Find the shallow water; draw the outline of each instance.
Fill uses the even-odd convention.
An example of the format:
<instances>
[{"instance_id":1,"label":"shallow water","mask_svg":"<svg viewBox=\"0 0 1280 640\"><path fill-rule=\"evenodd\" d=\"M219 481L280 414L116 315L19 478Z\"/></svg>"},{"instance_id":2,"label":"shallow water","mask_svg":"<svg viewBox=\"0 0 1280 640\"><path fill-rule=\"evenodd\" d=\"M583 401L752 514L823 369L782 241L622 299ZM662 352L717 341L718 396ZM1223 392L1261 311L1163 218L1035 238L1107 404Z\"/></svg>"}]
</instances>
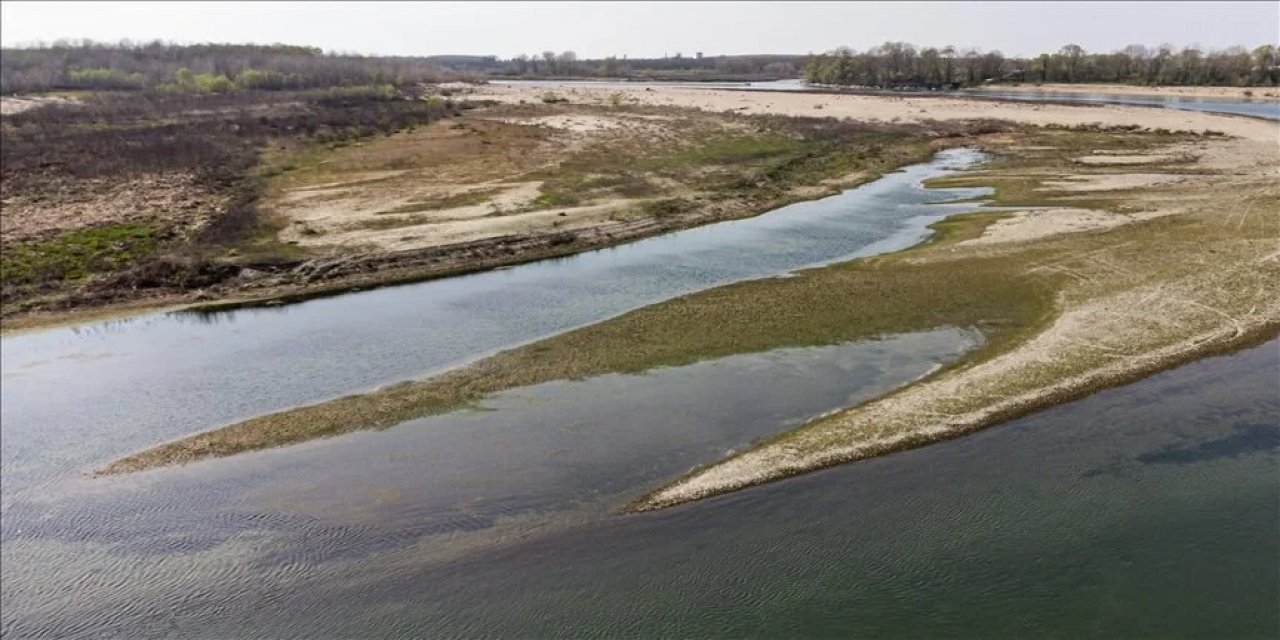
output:
<instances>
[{"instance_id":1,"label":"shallow water","mask_svg":"<svg viewBox=\"0 0 1280 640\"><path fill-rule=\"evenodd\" d=\"M113 503L113 489L72 491L37 508L45 516L36 531L6 532L5 637L62 636L85 632L196 637L993 637L1274 637L1280 630L1276 560L1280 553L1280 404L1274 387L1280 341L1233 355L1209 359L961 439L832 469L660 512L619 516L590 494L645 482L623 477L611 488L593 448L642 477L656 477L684 464L653 455L665 437L676 436L675 450L722 438L745 441L733 417L757 420L793 403L803 385L840 379L890 385L892 375L857 373L869 362L884 364L872 344L757 356L755 364L720 362L655 372L658 392L688 388L668 406L647 406L628 422L667 429L628 440L629 425L540 420L536 415L588 415L609 403L579 403L632 385L623 375L504 394L483 413L430 419L459 421L454 443L446 447L422 424L249 455L233 470L201 476L217 463L147 473L124 493L136 512ZM500 496L518 495L520 487L558 486L527 515L506 511ZM669 424L671 416L696 407L726 418L708 425L690 413L689 430L721 432L709 439ZM607 435L607 444L561 437L548 431L575 429ZM450 483L469 464L495 484ZM452 462L450 453L475 429L481 441ZM696 402L728 387L735 392L710 409ZM329 477L307 469L346 459ZM112 517L94 526L92 502ZM18 557L42 557L40 564L14 565ZM818 392L837 403L843 391ZM506 431L509 448L491 440Z\"/></svg>"},{"instance_id":2,"label":"shallow water","mask_svg":"<svg viewBox=\"0 0 1280 640\"><path fill-rule=\"evenodd\" d=\"M145 447L244 418L420 376L505 348L609 317L637 307L731 281L781 275L796 269L905 247L925 237L927 224L976 205L935 203L986 192L978 189L924 190L920 181L980 162L980 153L960 148L836 196L788 206L754 218L709 225L602 250L485 273L349 294L276 308L240 310L210 315L159 314L3 338L0 354L0 437L1 495L93 466Z\"/></svg>"},{"instance_id":3,"label":"shallow water","mask_svg":"<svg viewBox=\"0 0 1280 640\"><path fill-rule=\"evenodd\" d=\"M477 409L411 421L385 432L359 433L309 444L122 477L68 481L11 499L3 522L6 622L21 634L62 634L78 626L141 625L175 601L234 598L269 587L288 590L295 581L322 574L334 582L349 581L377 566L395 567L406 554L419 563L452 561L469 551L612 516L624 505L662 481L820 413L874 397L948 362L980 342L976 334L952 329L850 344L743 355L635 375L611 375L580 381L557 382L496 394ZM110 586L93 584L98 575L111 579Z\"/></svg>"}]
</instances>

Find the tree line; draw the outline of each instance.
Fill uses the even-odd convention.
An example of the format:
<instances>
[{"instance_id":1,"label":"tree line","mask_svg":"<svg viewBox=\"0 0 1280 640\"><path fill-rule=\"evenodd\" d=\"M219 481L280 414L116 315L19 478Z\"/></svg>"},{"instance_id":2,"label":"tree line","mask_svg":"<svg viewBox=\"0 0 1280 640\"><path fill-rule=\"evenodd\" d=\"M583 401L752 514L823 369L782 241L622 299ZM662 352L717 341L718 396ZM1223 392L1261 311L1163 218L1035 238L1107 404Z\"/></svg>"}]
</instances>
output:
<instances>
[{"instance_id":1,"label":"tree line","mask_svg":"<svg viewBox=\"0 0 1280 640\"><path fill-rule=\"evenodd\" d=\"M270 90L294 90L331 87L392 84L397 86L450 79L455 76L430 57L372 57L344 54L326 53L317 48L279 44L267 45L217 44L178 45L155 41L147 43L122 42L113 44L82 40L0 50L0 93L8 94L54 90L96 89L101 90L160 90L214 93L243 89Z\"/></svg>"},{"instance_id":2,"label":"tree line","mask_svg":"<svg viewBox=\"0 0 1280 640\"><path fill-rule=\"evenodd\" d=\"M572 51L557 52L545 51L539 54L521 55L500 63L492 72L499 75L529 77L593 77L616 78L641 77L680 79L707 79L729 77L765 79L797 78L806 58L799 55L767 55L705 56L699 51L688 57L681 52L662 58L632 58L613 56L600 59L581 59Z\"/></svg>"},{"instance_id":3,"label":"tree line","mask_svg":"<svg viewBox=\"0 0 1280 640\"><path fill-rule=\"evenodd\" d=\"M1007 58L997 51L983 52L977 49L959 50L953 46L920 48L903 42L888 42L860 53L846 47L824 54L810 57L803 66L806 81L822 84L884 88L955 88L991 82L1071 83L1109 83L1159 85L1272 86L1280 85L1280 58L1276 45L1262 45L1251 50L1240 46L1209 52L1187 47L1177 52L1171 44L1152 47L1132 45L1110 53L1090 53L1074 43L1054 52L1028 58Z\"/></svg>"},{"instance_id":4,"label":"tree line","mask_svg":"<svg viewBox=\"0 0 1280 640\"><path fill-rule=\"evenodd\" d=\"M847 47L816 56L780 55L705 56L701 53L640 59L612 56L601 59L581 59L573 51L548 51L501 60L494 56L397 57L328 53L313 47L282 45L133 43L128 41L112 44L82 40L0 50L0 94L60 90L150 90L175 93L217 94L241 90L286 91L319 88L383 85L400 86L457 79L474 79L489 75L525 77L600 77L685 80L760 80L802 77L813 83L886 88L954 88L990 82L1075 83L1099 82L1156 85L1280 86L1280 54L1274 44L1248 49L1240 46L1207 52L1192 48L1129 46L1111 53L1089 53L1076 44L1030 58L1004 57L1000 52L950 47L918 47L904 42L889 42L859 53Z\"/></svg>"}]
</instances>

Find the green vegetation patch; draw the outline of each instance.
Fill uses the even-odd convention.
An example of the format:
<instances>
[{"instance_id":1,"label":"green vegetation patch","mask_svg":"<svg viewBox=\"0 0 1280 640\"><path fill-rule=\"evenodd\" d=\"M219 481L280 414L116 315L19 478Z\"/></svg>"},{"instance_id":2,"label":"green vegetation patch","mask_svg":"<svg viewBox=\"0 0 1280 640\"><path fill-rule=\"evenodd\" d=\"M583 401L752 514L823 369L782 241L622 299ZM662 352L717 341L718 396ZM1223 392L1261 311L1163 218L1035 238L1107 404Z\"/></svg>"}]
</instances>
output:
<instances>
[{"instance_id":1,"label":"green vegetation patch","mask_svg":"<svg viewBox=\"0 0 1280 640\"><path fill-rule=\"evenodd\" d=\"M582 202L581 197L570 188L566 188L566 183L571 181L563 181L552 187L545 186L540 189L541 193L530 203L535 209L546 209L577 206Z\"/></svg>"},{"instance_id":2,"label":"green vegetation patch","mask_svg":"<svg viewBox=\"0 0 1280 640\"><path fill-rule=\"evenodd\" d=\"M934 232L921 247L945 244L949 245L980 237L988 226L1002 219L1010 218L1013 214L998 212L976 212L972 213L954 215L927 226Z\"/></svg>"},{"instance_id":3,"label":"green vegetation patch","mask_svg":"<svg viewBox=\"0 0 1280 640\"><path fill-rule=\"evenodd\" d=\"M0 254L0 281L6 287L27 285L50 281L77 280L94 273L124 269L143 259L153 256L160 248L159 229L154 223L121 223L111 225L66 231L48 239L7 244Z\"/></svg>"},{"instance_id":4,"label":"green vegetation patch","mask_svg":"<svg viewBox=\"0 0 1280 640\"><path fill-rule=\"evenodd\" d=\"M879 127L820 119L674 114L663 111L663 126L671 135L654 139L637 138L623 142L607 140L578 151L551 170L530 176L543 182L539 197L530 204L533 209L571 207L599 198L645 198L665 195L664 201L701 193L715 199L741 198L774 206L787 200L789 190L859 173L868 178L930 155L929 137L921 127Z\"/></svg>"}]
</instances>

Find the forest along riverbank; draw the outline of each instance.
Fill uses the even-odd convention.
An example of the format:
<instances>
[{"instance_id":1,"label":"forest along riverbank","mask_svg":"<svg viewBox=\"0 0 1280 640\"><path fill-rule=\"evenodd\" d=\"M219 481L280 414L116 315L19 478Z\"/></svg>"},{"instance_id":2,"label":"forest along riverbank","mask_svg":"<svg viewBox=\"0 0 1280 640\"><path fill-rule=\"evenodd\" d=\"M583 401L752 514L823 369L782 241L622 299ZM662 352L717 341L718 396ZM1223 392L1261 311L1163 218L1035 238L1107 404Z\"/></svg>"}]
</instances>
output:
<instances>
[{"instance_id":1,"label":"forest along riverbank","mask_svg":"<svg viewBox=\"0 0 1280 640\"><path fill-rule=\"evenodd\" d=\"M105 323L6 336L0 354L5 376L0 407L5 440L3 492L98 465L143 448L244 419L440 371L494 352L623 313L630 309L736 280L778 276L796 269L905 247L928 235L927 224L974 207L966 203L940 204L980 196L986 189L920 189L920 181L962 170L983 158L971 150L949 150L931 162L911 167L832 197L790 205L758 217L690 229L610 249L474 275L356 293L280 307L219 312L155 314ZM76 403L52 403L39 400L54 393L74 396Z\"/></svg>"},{"instance_id":2,"label":"forest along riverbank","mask_svg":"<svg viewBox=\"0 0 1280 640\"><path fill-rule=\"evenodd\" d=\"M1269 222L1276 203L1275 162L1269 140L1089 127L1028 130L988 144L1002 159L983 173L940 184L995 187L995 203L1021 211L958 217L938 226L938 241L897 254L802 272L791 278L745 282L679 298L499 354L427 380L258 418L149 450L114 463L109 471L124 471L289 442L351 429L385 425L460 406L493 392L558 379L644 370L781 347L818 345L942 326L973 326L984 332L986 345L949 368L894 394L820 420L683 479L637 503L640 509L670 505L841 462L951 437L1198 357L1265 339L1280 327L1275 228ZM1225 190L1242 195L1229 203L1207 195ZM860 300L855 307L835 300Z\"/></svg>"}]
</instances>

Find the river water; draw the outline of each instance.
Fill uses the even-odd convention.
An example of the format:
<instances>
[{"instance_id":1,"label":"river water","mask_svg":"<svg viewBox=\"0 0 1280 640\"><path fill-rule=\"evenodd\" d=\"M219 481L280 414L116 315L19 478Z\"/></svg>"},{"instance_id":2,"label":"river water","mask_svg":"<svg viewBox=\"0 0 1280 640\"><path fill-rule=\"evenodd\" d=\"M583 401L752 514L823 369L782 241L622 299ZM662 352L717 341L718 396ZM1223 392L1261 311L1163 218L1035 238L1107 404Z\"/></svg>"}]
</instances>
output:
<instances>
[{"instance_id":1,"label":"river water","mask_svg":"<svg viewBox=\"0 0 1280 640\"><path fill-rule=\"evenodd\" d=\"M973 206L939 202L976 195L977 190L923 190L919 182L979 162L975 152L957 150L832 198L555 261L290 305L213 315L161 314L3 338L0 395L0 627L6 638L87 635L241 637L463 636L946 635L1274 635L1278 538L1276 344L1196 364L965 439L853 465L658 513L622 516L619 507L674 476L829 410L876 396L974 348L981 338L960 328L840 345L742 355L646 373L557 382L496 394L475 409L411 421L393 428L133 475L93 479L86 472L124 453L240 418L430 373L500 349L709 286L901 248L925 236L925 224Z\"/></svg>"},{"instance_id":2,"label":"river water","mask_svg":"<svg viewBox=\"0 0 1280 640\"><path fill-rule=\"evenodd\" d=\"M752 218L700 227L611 248L479 274L374 290L280 307L207 314L165 313L6 337L0 357L4 378L0 416L3 440L4 495L150 445L232 421L428 374L504 348L614 316L630 309L731 281L782 275L794 270L902 248L923 239L930 223L975 206L943 202L986 194L982 189L924 190L921 181L981 162L981 153L957 148L856 189L816 201L798 203Z\"/></svg>"}]
</instances>

